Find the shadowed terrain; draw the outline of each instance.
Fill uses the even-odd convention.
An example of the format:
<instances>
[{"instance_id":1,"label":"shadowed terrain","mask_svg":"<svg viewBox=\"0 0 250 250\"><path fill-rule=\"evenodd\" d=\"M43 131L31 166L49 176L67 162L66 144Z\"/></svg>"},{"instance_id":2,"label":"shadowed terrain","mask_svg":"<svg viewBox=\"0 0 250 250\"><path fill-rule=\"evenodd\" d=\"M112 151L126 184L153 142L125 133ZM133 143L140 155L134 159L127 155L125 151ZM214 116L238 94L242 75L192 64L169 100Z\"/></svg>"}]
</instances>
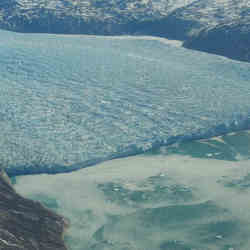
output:
<instances>
[{"instance_id":1,"label":"shadowed terrain","mask_svg":"<svg viewBox=\"0 0 250 250\"><path fill-rule=\"evenodd\" d=\"M35 202L24 198L17 194L11 184L6 174L1 170L0 177L0 245L0 249L5 250L66 250L62 236L66 226L66 221L60 216L42 206L39 202Z\"/></svg>"}]
</instances>

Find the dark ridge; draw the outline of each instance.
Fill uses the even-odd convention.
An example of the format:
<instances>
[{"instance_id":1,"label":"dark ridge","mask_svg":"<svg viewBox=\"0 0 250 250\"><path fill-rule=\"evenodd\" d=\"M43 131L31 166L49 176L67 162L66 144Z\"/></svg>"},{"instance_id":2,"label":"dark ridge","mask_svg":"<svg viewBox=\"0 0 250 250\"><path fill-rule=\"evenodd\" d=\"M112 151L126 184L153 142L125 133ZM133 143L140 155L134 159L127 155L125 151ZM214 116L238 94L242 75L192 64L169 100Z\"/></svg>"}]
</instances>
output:
<instances>
[{"instance_id":1,"label":"dark ridge","mask_svg":"<svg viewBox=\"0 0 250 250\"><path fill-rule=\"evenodd\" d=\"M2 169L0 172L0 249L5 250L65 250L67 249L63 241L63 235L68 224L65 219L44 207L40 203L21 197L13 188L8 177Z\"/></svg>"},{"instance_id":2,"label":"dark ridge","mask_svg":"<svg viewBox=\"0 0 250 250\"><path fill-rule=\"evenodd\" d=\"M228 57L235 60L250 62L250 22L243 22L236 25L228 24L219 25L211 29L205 29L185 42L184 42L183 46L190 49L193 49L216 54Z\"/></svg>"}]
</instances>

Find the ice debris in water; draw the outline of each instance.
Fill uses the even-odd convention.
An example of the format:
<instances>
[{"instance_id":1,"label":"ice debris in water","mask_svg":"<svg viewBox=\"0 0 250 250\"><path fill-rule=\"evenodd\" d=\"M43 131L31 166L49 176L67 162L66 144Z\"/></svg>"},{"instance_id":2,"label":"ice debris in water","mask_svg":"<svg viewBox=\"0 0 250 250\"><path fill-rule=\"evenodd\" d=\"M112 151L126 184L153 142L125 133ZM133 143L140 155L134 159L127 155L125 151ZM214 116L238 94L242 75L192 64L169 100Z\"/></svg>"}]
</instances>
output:
<instances>
[{"instance_id":1,"label":"ice debris in water","mask_svg":"<svg viewBox=\"0 0 250 250\"><path fill-rule=\"evenodd\" d=\"M173 47L156 41L137 39L110 39L101 37L18 34L0 31L1 38L0 79L0 139L2 164L9 167L9 173L45 172L57 172L80 168L105 160L140 153L162 144L174 143L179 140L206 137L238 129L249 127L250 114L250 64L237 62L220 57Z\"/></svg>"}]
</instances>

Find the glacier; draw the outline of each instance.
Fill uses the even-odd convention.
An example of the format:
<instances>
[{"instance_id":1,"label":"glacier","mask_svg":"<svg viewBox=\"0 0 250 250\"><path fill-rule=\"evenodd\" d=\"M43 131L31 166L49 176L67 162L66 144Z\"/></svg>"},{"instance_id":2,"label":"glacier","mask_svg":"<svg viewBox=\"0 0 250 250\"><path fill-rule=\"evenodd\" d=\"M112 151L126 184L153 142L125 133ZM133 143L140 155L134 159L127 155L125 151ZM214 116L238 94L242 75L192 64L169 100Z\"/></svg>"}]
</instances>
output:
<instances>
[{"instance_id":1,"label":"glacier","mask_svg":"<svg viewBox=\"0 0 250 250\"><path fill-rule=\"evenodd\" d=\"M77 36L34 34L22 34L0 31L0 126L1 164L10 175L37 173L51 173L66 172L86 167L106 160L138 154L163 145L167 145L185 140L205 138L230 132L250 128L250 64L235 61L222 57L175 47L156 40L130 39L115 39L111 37Z\"/></svg>"}]
</instances>

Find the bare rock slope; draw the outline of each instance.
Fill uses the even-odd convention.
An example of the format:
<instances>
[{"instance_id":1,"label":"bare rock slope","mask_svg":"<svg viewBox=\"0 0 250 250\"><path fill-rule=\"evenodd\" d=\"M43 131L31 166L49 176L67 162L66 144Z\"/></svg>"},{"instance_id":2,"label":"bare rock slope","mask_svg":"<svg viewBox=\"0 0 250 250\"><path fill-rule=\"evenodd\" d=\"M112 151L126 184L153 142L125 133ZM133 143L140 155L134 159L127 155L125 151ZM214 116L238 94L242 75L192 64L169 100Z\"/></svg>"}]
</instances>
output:
<instances>
[{"instance_id":1,"label":"bare rock slope","mask_svg":"<svg viewBox=\"0 0 250 250\"><path fill-rule=\"evenodd\" d=\"M66 224L65 220L61 217L50 211L44 207L38 202L35 202L24 198L15 192L6 174L2 170L0 173L0 249L5 250L66 250L62 237Z\"/></svg>"},{"instance_id":2,"label":"bare rock slope","mask_svg":"<svg viewBox=\"0 0 250 250\"><path fill-rule=\"evenodd\" d=\"M250 0L213 0L209 1L205 0L199 0L188 6L187 7L177 11L178 12L177 16L182 16L183 19L197 21L201 26L201 28L197 30L194 29L190 31L189 37L184 44L185 47L199 50L226 56L231 58L250 62Z\"/></svg>"}]
</instances>

